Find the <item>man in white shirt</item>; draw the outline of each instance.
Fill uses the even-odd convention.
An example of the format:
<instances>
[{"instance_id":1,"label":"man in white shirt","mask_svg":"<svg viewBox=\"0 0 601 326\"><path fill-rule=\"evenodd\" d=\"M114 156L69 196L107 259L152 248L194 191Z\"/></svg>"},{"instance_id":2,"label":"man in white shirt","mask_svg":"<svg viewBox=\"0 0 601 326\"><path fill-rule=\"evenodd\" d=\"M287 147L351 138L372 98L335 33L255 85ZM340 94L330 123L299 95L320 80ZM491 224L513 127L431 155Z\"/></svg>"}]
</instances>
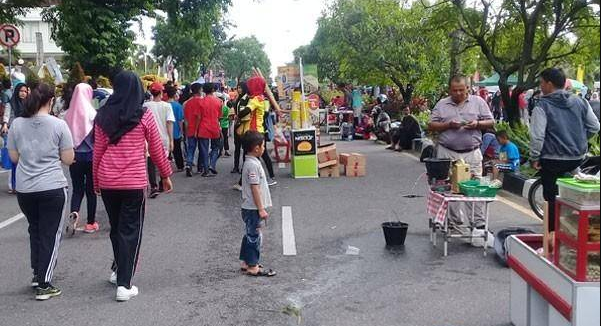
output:
<instances>
[{"instance_id":1,"label":"man in white shirt","mask_svg":"<svg viewBox=\"0 0 601 326\"><path fill-rule=\"evenodd\" d=\"M175 120L174 114L170 104L161 100L162 98L164 87L160 82L155 82L149 86L149 90L153 97L152 100L144 103L144 107L148 109L153 113L163 144L164 149L168 156L173 149L174 140L173 139L173 127ZM148 171L150 187L151 188L149 198L156 198L161 191L159 184L157 184L156 175L156 168L149 156L148 161Z\"/></svg>"}]
</instances>

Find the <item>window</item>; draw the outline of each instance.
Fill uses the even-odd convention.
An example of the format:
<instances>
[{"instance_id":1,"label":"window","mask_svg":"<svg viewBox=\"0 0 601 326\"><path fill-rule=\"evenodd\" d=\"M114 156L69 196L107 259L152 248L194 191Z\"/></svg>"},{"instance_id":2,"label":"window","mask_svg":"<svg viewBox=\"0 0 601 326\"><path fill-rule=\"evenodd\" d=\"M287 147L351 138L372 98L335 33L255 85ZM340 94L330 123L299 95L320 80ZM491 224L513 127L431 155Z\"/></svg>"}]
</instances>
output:
<instances>
[{"instance_id":1,"label":"window","mask_svg":"<svg viewBox=\"0 0 601 326\"><path fill-rule=\"evenodd\" d=\"M24 43L35 43L35 35L39 30L39 22L35 21L36 22L25 22L22 32L22 36L21 34L23 44Z\"/></svg>"}]
</instances>

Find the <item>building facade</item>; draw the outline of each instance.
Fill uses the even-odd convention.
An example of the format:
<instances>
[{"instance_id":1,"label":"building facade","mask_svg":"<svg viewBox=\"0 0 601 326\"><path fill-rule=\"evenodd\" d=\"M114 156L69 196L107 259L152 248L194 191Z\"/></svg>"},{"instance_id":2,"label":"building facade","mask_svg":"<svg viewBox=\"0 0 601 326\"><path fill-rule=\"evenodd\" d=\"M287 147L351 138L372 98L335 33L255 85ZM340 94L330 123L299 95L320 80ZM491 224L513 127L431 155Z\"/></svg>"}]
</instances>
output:
<instances>
[{"instance_id":1,"label":"building facade","mask_svg":"<svg viewBox=\"0 0 601 326\"><path fill-rule=\"evenodd\" d=\"M42 20L42 8L34 8L24 17L20 17L22 25L16 27L20 30L21 39L16 48L19 51L21 58L27 61L36 61L38 53L38 50L36 44L36 33L41 33L43 52L43 56L42 60L49 57L54 57L57 61L64 56L64 52L56 44L51 37L51 28L50 24Z\"/></svg>"}]
</instances>

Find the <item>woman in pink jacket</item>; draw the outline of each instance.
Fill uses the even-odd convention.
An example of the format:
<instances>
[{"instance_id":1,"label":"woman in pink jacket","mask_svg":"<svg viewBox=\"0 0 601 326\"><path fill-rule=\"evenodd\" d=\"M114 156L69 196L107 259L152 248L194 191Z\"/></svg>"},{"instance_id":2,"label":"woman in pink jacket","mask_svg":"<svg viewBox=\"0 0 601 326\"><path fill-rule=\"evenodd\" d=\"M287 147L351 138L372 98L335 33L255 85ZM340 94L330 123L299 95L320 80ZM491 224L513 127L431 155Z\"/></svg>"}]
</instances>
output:
<instances>
[{"instance_id":1,"label":"woman in pink jacket","mask_svg":"<svg viewBox=\"0 0 601 326\"><path fill-rule=\"evenodd\" d=\"M145 209L145 191L148 184L146 164L146 153L147 147L151 158L160 171L164 192L168 194L173 188L169 177L172 173L171 167L164 150L159 132L152 112L143 108L144 93L139 77L132 72L124 71L116 75L113 81L114 92L104 106L100 108L95 120L95 144L93 158L93 168L94 188L102 197L111 225L110 238L112 243L114 258L110 282L117 285L116 301L126 301L138 294L138 288L132 285L132 278L136 269L141 240Z\"/></svg>"}]
</instances>

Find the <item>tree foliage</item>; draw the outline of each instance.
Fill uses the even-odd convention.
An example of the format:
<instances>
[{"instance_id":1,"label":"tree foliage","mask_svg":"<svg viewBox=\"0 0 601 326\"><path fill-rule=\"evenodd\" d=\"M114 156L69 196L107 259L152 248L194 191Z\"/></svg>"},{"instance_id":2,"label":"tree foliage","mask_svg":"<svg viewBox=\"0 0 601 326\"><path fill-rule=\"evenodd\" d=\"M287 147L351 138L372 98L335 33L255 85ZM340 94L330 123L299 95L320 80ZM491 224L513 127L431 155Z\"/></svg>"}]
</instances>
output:
<instances>
[{"instance_id":1,"label":"tree foliage","mask_svg":"<svg viewBox=\"0 0 601 326\"><path fill-rule=\"evenodd\" d=\"M449 64L449 24L440 24L433 15L434 11L419 4L408 6L396 0L371 1L367 0L336 0L318 21L318 29L312 42L307 49L301 48L294 54L307 53L309 57L316 52L319 73L320 77L325 77L337 83L354 80L360 83L383 85L393 83L398 86L406 101L410 101L410 93L406 89L408 84L413 84L418 92L425 95L433 95L448 78Z\"/></svg>"},{"instance_id":2,"label":"tree foliage","mask_svg":"<svg viewBox=\"0 0 601 326\"><path fill-rule=\"evenodd\" d=\"M100 2L92 0L71 0L62 2L44 12L44 19L52 24L52 37L56 42L67 54L67 59L72 62L80 62L84 69L92 75L110 75L112 70L123 67L127 59L127 54L135 38L135 34L129 29L134 21L139 20L142 15L148 15L153 7L153 1L145 0L131 0L123 1L113 0Z\"/></svg>"},{"instance_id":3,"label":"tree foliage","mask_svg":"<svg viewBox=\"0 0 601 326\"><path fill-rule=\"evenodd\" d=\"M216 65L222 68L228 77L240 80L250 77L253 67L259 68L265 76L269 76L271 72L271 63L264 49L264 47L255 36L251 36L233 40L226 44L223 51L217 59Z\"/></svg>"},{"instance_id":4,"label":"tree foliage","mask_svg":"<svg viewBox=\"0 0 601 326\"><path fill-rule=\"evenodd\" d=\"M10 23L12 24L19 23L17 17L25 15L29 9L39 6L49 1L41 0L8 0L4 1L0 1L0 24Z\"/></svg>"},{"instance_id":5,"label":"tree foliage","mask_svg":"<svg viewBox=\"0 0 601 326\"><path fill-rule=\"evenodd\" d=\"M460 18L458 26L468 41L476 45L493 68L500 75L499 84L504 102L508 104L509 120L513 123L519 121L519 113L517 107L517 100L520 93L535 86L540 72L546 67L571 63L575 60L585 62L599 60L599 10L593 5L599 1L573 0L556 1L544 0L505 0L496 2L480 0L477 20L472 19L468 14L464 0L452 0L454 14ZM507 80L514 73L518 79L516 89L510 98Z\"/></svg>"},{"instance_id":6,"label":"tree foliage","mask_svg":"<svg viewBox=\"0 0 601 326\"><path fill-rule=\"evenodd\" d=\"M208 66L215 58L226 41L225 28L229 25L223 21L223 14L231 4L231 0L163 0L159 7L166 13L166 17L158 17L156 25L153 30L153 38L156 44L152 52L161 62L170 56L174 59L181 73L183 71L188 76L195 76L202 64Z\"/></svg>"}]
</instances>

